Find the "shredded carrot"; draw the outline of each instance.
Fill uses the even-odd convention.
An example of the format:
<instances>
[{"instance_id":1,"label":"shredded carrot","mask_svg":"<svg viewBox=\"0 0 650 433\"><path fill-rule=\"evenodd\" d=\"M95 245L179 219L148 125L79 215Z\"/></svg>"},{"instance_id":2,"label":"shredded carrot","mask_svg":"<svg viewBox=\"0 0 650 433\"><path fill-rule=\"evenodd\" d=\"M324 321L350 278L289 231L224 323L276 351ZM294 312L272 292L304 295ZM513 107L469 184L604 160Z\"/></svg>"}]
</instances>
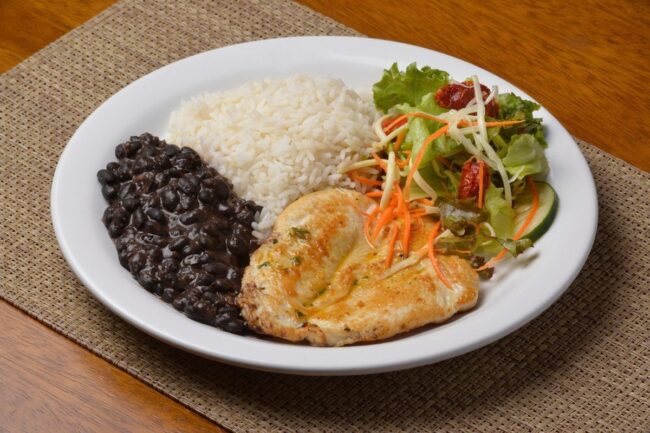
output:
<instances>
[{"instance_id":1,"label":"shredded carrot","mask_svg":"<svg viewBox=\"0 0 650 433\"><path fill-rule=\"evenodd\" d=\"M349 174L349 177L353 180L361 184L371 186L381 186L382 182L381 181L369 179L355 174Z\"/></svg>"},{"instance_id":2,"label":"shredded carrot","mask_svg":"<svg viewBox=\"0 0 650 433\"><path fill-rule=\"evenodd\" d=\"M405 200L408 201L408 196L410 189L411 184L413 177L419 166L430 143L447 132L449 126L445 125L432 134L428 136L422 144L413 162L411 169L408 174L405 184Z\"/></svg>"},{"instance_id":3,"label":"shredded carrot","mask_svg":"<svg viewBox=\"0 0 650 433\"><path fill-rule=\"evenodd\" d=\"M448 120L424 113L418 112L411 112L399 116L391 120L390 124L387 119L382 126L384 130L387 134L397 127L402 126L408 118L414 117L421 118L447 124ZM505 121L498 121L486 122L484 126L488 127L505 126L510 126L524 122L521 120L507 120ZM460 126L477 126L479 122L472 122L462 121L457 124Z\"/></svg>"},{"instance_id":4,"label":"shredded carrot","mask_svg":"<svg viewBox=\"0 0 650 433\"><path fill-rule=\"evenodd\" d=\"M517 124L523 123L525 121L521 120L507 120L505 121L500 121L486 122L485 125L486 127L507 126L511 126ZM473 122L472 121L471 126L477 126L479 122Z\"/></svg>"},{"instance_id":5,"label":"shredded carrot","mask_svg":"<svg viewBox=\"0 0 650 433\"><path fill-rule=\"evenodd\" d=\"M536 212L537 212L539 205L539 197L537 189L535 183L529 175L527 178L527 182L532 193L533 197L533 201L531 210L527 216L526 220L524 222L513 238L514 240L518 240L523 235L525 231L531 223Z\"/></svg>"},{"instance_id":6,"label":"shredded carrot","mask_svg":"<svg viewBox=\"0 0 650 433\"><path fill-rule=\"evenodd\" d=\"M450 289L451 285L442 271L436 258L435 253L435 239L438 234L440 227L441 223L437 222L430 233L428 239L428 255L431 261L433 267L437 275L444 284Z\"/></svg>"},{"instance_id":7,"label":"shredded carrot","mask_svg":"<svg viewBox=\"0 0 650 433\"><path fill-rule=\"evenodd\" d=\"M368 197L375 198L381 197L383 195L383 191L379 190L374 190L369 192L368 191L365 195Z\"/></svg>"},{"instance_id":8,"label":"shredded carrot","mask_svg":"<svg viewBox=\"0 0 650 433\"><path fill-rule=\"evenodd\" d=\"M519 240L532 221L539 207L539 195L535 183L529 175L527 178L527 182L531 190L533 197L533 201L531 209L524 222L517 232L513 237L513 240ZM503 248L498 254L476 270L479 271L492 267L506 255L507 249Z\"/></svg>"},{"instance_id":9,"label":"shredded carrot","mask_svg":"<svg viewBox=\"0 0 650 433\"><path fill-rule=\"evenodd\" d=\"M364 223L364 235L366 240L370 247L374 249L375 247L371 239L370 234L370 226L374 220L376 215L379 211L379 207L375 207L370 213L366 219Z\"/></svg>"},{"instance_id":10,"label":"shredded carrot","mask_svg":"<svg viewBox=\"0 0 650 433\"><path fill-rule=\"evenodd\" d=\"M452 166L451 162L447 159L441 156L437 156L436 158L437 160L451 170Z\"/></svg>"},{"instance_id":11,"label":"shredded carrot","mask_svg":"<svg viewBox=\"0 0 650 433\"><path fill-rule=\"evenodd\" d=\"M393 219L394 213L394 206L389 205L380 216L378 221L372 232L372 237L370 238L374 241L377 238L381 231L386 225L389 222Z\"/></svg>"},{"instance_id":12,"label":"shredded carrot","mask_svg":"<svg viewBox=\"0 0 650 433\"><path fill-rule=\"evenodd\" d=\"M389 124L384 129L385 133L390 133L394 129L404 124L407 119L412 117L421 118L438 122L442 123L446 123L448 122L444 119L426 113L416 112L410 112L397 117Z\"/></svg>"},{"instance_id":13,"label":"shredded carrot","mask_svg":"<svg viewBox=\"0 0 650 433\"><path fill-rule=\"evenodd\" d=\"M483 205L484 187L484 175L485 165L484 161L480 160L479 163L478 182L479 186L478 191L478 209L482 209Z\"/></svg>"},{"instance_id":14,"label":"shredded carrot","mask_svg":"<svg viewBox=\"0 0 650 433\"><path fill-rule=\"evenodd\" d=\"M393 148L395 152L397 152L403 141L406 135L406 130L402 130L398 135Z\"/></svg>"},{"instance_id":15,"label":"shredded carrot","mask_svg":"<svg viewBox=\"0 0 650 433\"><path fill-rule=\"evenodd\" d=\"M392 224L391 231L389 237L389 245L386 258L385 265L386 268L390 268L392 264L394 256L395 245L398 235L398 226L394 221Z\"/></svg>"},{"instance_id":16,"label":"shredded carrot","mask_svg":"<svg viewBox=\"0 0 650 433\"><path fill-rule=\"evenodd\" d=\"M385 171L387 171L387 164L374 152L373 151L372 156L381 168Z\"/></svg>"}]
</instances>

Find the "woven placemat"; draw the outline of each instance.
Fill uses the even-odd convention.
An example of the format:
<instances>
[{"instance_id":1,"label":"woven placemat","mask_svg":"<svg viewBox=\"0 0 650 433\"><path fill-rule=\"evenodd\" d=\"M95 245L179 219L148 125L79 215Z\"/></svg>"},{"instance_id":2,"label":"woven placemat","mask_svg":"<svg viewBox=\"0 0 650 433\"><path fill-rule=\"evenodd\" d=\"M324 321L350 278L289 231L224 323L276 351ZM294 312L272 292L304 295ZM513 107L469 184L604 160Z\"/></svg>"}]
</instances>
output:
<instances>
[{"instance_id":1,"label":"woven placemat","mask_svg":"<svg viewBox=\"0 0 650 433\"><path fill-rule=\"evenodd\" d=\"M438 364L402 372L363 377L307 378L255 372L207 361L159 343L116 318L95 301L73 275L60 254L50 223L49 204L50 183L59 154L78 125L103 100L133 80L165 64L198 52L238 42L281 36L318 34L357 35L354 31L289 1L122 1L0 77L0 296L14 305L169 396L233 431L325 431L330 432L393 431L608 431L615 432L650 431L649 361L650 268L649 264L650 176L584 143L579 143L592 168L599 192L600 222L594 249L583 270L566 294L539 318L517 332L484 349Z\"/></svg>"}]
</instances>

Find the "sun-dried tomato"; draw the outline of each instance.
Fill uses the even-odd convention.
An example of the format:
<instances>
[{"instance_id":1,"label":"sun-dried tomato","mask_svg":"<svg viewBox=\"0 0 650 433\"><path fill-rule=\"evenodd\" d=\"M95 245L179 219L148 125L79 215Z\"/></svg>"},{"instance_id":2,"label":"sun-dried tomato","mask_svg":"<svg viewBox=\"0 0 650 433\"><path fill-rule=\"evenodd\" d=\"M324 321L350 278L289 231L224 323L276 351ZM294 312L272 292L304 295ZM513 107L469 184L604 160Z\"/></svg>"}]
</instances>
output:
<instances>
[{"instance_id":1,"label":"sun-dried tomato","mask_svg":"<svg viewBox=\"0 0 650 433\"><path fill-rule=\"evenodd\" d=\"M461 173L458 191L458 198L463 199L477 197L479 190L479 173L480 169L479 167L480 163L473 158L472 158L464 163ZM489 185L489 180L490 176L488 167L484 164L483 177L483 183L485 190Z\"/></svg>"},{"instance_id":2,"label":"sun-dried tomato","mask_svg":"<svg viewBox=\"0 0 650 433\"><path fill-rule=\"evenodd\" d=\"M468 80L463 83L451 83L442 87L437 91L435 96L436 100L441 107L458 110L464 108L474 97L474 90L472 82ZM485 107L486 115L495 118L498 116L499 108L495 100L491 100ZM490 91L485 85L481 85L481 90L484 102L489 95Z\"/></svg>"}]
</instances>

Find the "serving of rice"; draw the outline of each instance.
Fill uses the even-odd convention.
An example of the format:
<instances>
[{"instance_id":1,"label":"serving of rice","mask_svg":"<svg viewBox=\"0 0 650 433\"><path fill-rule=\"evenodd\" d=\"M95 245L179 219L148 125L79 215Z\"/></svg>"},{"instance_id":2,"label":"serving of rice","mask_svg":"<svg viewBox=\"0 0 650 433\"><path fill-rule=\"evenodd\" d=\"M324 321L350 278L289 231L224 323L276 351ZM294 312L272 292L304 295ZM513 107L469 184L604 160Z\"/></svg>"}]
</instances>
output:
<instances>
[{"instance_id":1,"label":"serving of rice","mask_svg":"<svg viewBox=\"0 0 650 433\"><path fill-rule=\"evenodd\" d=\"M332 186L355 188L355 184L346 175L337 173L339 169L368 156L374 136L372 124L377 116L370 98L362 97L339 80L301 76L294 76L284 79L253 81L229 91L202 94L186 101L172 113L166 138L172 143L193 148L211 165L231 181L237 194L264 207L254 226L256 236L263 238L268 235L278 214L290 203L305 194Z\"/></svg>"}]
</instances>

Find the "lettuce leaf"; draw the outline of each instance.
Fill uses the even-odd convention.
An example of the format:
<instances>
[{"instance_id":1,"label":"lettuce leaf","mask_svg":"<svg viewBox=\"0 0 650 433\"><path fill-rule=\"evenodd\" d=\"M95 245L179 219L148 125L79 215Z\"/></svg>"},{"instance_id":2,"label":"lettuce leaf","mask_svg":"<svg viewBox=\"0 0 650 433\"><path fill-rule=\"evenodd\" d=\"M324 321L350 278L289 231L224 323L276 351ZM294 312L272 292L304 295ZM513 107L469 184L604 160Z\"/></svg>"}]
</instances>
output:
<instances>
[{"instance_id":1,"label":"lettuce leaf","mask_svg":"<svg viewBox=\"0 0 650 433\"><path fill-rule=\"evenodd\" d=\"M509 174L516 177L516 179L522 179L526 176L536 174L545 174L548 170L548 163L544 153L544 148L532 134L520 134L512 137L509 144L506 154L502 161Z\"/></svg>"},{"instance_id":2,"label":"lettuce leaf","mask_svg":"<svg viewBox=\"0 0 650 433\"><path fill-rule=\"evenodd\" d=\"M485 192L485 198L484 207L487 211L489 216L488 221L495 231L495 233L497 238L508 238L511 234L514 223L514 211L507 203L504 197L503 188L499 188L491 184Z\"/></svg>"},{"instance_id":3,"label":"lettuce leaf","mask_svg":"<svg viewBox=\"0 0 650 433\"><path fill-rule=\"evenodd\" d=\"M502 129L501 134L505 140L510 140L513 135L526 133L533 135L542 146L546 148L547 144L545 139L541 119L533 117L533 112L541 108L540 105L532 101L526 100L519 97L512 93L507 93L496 96L499 107L499 116L501 119L514 120L523 120L524 124L518 124L514 126Z\"/></svg>"},{"instance_id":4,"label":"lettuce leaf","mask_svg":"<svg viewBox=\"0 0 650 433\"><path fill-rule=\"evenodd\" d=\"M535 102L523 99L512 93L506 93L497 95L497 102L499 106L499 116L501 119L514 120L520 120L533 121L533 112L541 108L541 106Z\"/></svg>"},{"instance_id":5,"label":"lettuce leaf","mask_svg":"<svg viewBox=\"0 0 650 433\"><path fill-rule=\"evenodd\" d=\"M404 72L400 71L396 62L390 68L385 70L381 80L373 85L373 95L375 104L378 109L386 112L397 104L407 104L413 107L419 105L425 95L436 92L439 88L448 83L450 77L446 72L426 66L420 70L415 63L409 64Z\"/></svg>"}]
</instances>

